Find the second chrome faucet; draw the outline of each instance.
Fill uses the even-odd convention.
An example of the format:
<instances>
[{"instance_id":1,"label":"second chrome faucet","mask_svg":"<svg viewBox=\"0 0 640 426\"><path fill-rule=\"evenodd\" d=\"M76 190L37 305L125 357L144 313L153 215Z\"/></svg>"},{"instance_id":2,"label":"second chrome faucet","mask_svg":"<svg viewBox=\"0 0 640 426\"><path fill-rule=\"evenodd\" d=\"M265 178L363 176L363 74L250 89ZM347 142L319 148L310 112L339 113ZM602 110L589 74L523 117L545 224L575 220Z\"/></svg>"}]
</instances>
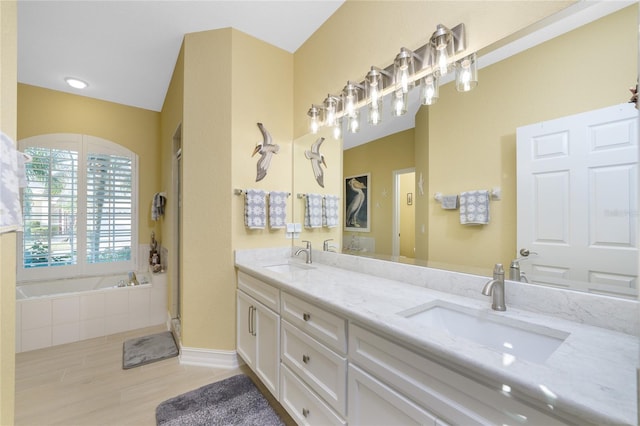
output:
<instances>
[{"instance_id":1,"label":"second chrome faucet","mask_svg":"<svg viewBox=\"0 0 640 426\"><path fill-rule=\"evenodd\" d=\"M305 261L308 265L312 263L312 249L311 242L309 241L304 240L301 242L306 243L306 248L303 248L299 249L295 252L295 256L297 256L303 253L307 256L306 257Z\"/></svg>"},{"instance_id":2,"label":"second chrome faucet","mask_svg":"<svg viewBox=\"0 0 640 426\"><path fill-rule=\"evenodd\" d=\"M482 294L488 296L492 296L492 309L498 311L506 311L505 294L504 271L503 265L499 263L494 265L493 275L493 279L486 283L482 290Z\"/></svg>"}]
</instances>

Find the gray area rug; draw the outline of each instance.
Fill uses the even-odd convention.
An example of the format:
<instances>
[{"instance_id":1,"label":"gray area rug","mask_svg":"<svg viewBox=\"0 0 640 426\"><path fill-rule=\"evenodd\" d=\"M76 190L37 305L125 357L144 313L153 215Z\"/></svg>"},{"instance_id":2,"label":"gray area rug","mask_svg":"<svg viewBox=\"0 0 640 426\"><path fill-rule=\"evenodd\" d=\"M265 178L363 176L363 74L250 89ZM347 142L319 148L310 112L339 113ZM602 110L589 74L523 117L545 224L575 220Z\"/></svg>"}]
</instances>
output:
<instances>
[{"instance_id":1,"label":"gray area rug","mask_svg":"<svg viewBox=\"0 0 640 426\"><path fill-rule=\"evenodd\" d=\"M177 356L179 352L172 334L170 331L160 333L141 337L125 341L123 347L123 369L128 369L158 361Z\"/></svg>"},{"instance_id":2,"label":"gray area rug","mask_svg":"<svg viewBox=\"0 0 640 426\"><path fill-rule=\"evenodd\" d=\"M259 426L284 426L284 424L249 377L244 374L240 374L229 378L200 388L178 396L161 403L156 409L156 421L158 426L230 425Z\"/></svg>"}]
</instances>

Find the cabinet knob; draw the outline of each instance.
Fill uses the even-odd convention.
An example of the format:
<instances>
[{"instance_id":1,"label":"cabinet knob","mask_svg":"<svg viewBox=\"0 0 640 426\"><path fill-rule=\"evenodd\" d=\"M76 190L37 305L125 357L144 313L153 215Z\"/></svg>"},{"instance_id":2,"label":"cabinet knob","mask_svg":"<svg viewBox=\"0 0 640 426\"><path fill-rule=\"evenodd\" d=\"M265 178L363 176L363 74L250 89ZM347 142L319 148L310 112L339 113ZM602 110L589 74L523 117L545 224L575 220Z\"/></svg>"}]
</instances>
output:
<instances>
[{"instance_id":1,"label":"cabinet knob","mask_svg":"<svg viewBox=\"0 0 640 426\"><path fill-rule=\"evenodd\" d=\"M309 416L310 412L308 409L304 408L302 409L302 413L305 418Z\"/></svg>"},{"instance_id":2,"label":"cabinet knob","mask_svg":"<svg viewBox=\"0 0 640 426\"><path fill-rule=\"evenodd\" d=\"M302 362L306 364L310 361L310 357L307 355L303 355L302 360L304 361Z\"/></svg>"},{"instance_id":3,"label":"cabinet knob","mask_svg":"<svg viewBox=\"0 0 640 426\"><path fill-rule=\"evenodd\" d=\"M310 315L309 313L303 313L303 317L304 321L309 321L311 316Z\"/></svg>"}]
</instances>

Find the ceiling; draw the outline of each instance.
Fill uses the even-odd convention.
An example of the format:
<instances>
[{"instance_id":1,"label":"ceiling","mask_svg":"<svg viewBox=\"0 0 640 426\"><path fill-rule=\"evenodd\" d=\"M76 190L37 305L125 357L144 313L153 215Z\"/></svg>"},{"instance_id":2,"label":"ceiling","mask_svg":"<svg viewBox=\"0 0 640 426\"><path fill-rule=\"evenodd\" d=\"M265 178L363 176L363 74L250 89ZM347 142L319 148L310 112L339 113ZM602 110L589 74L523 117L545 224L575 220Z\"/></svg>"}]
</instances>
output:
<instances>
[{"instance_id":1,"label":"ceiling","mask_svg":"<svg viewBox=\"0 0 640 426\"><path fill-rule=\"evenodd\" d=\"M306 1L302 0L268 1L155 0L109 1L89 0L77 1L43 0L18 0L18 82L155 111L161 110L184 35L193 32L231 27L293 53L340 7L345 0ZM90 85L84 90L73 89L64 82L65 77L79 78Z\"/></svg>"}]
</instances>

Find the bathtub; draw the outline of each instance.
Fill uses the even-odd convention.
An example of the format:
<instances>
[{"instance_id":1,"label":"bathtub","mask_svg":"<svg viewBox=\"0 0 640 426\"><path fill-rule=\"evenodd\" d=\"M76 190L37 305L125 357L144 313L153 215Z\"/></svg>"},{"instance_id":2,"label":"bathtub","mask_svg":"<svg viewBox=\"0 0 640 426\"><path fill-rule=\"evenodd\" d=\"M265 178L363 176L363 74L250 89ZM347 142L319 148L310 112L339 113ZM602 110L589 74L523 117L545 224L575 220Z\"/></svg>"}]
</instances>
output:
<instances>
[{"instance_id":1,"label":"bathtub","mask_svg":"<svg viewBox=\"0 0 640 426\"><path fill-rule=\"evenodd\" d=\"M133 286L121 286L129 281L127 275L119 275L96 277L87 277L20 284L16 285L16 352L23 352L107 335L154 325L165 324L167 320L167 282L165 274L137 273L139 285Z\"/></svg>"}]
</instances>

